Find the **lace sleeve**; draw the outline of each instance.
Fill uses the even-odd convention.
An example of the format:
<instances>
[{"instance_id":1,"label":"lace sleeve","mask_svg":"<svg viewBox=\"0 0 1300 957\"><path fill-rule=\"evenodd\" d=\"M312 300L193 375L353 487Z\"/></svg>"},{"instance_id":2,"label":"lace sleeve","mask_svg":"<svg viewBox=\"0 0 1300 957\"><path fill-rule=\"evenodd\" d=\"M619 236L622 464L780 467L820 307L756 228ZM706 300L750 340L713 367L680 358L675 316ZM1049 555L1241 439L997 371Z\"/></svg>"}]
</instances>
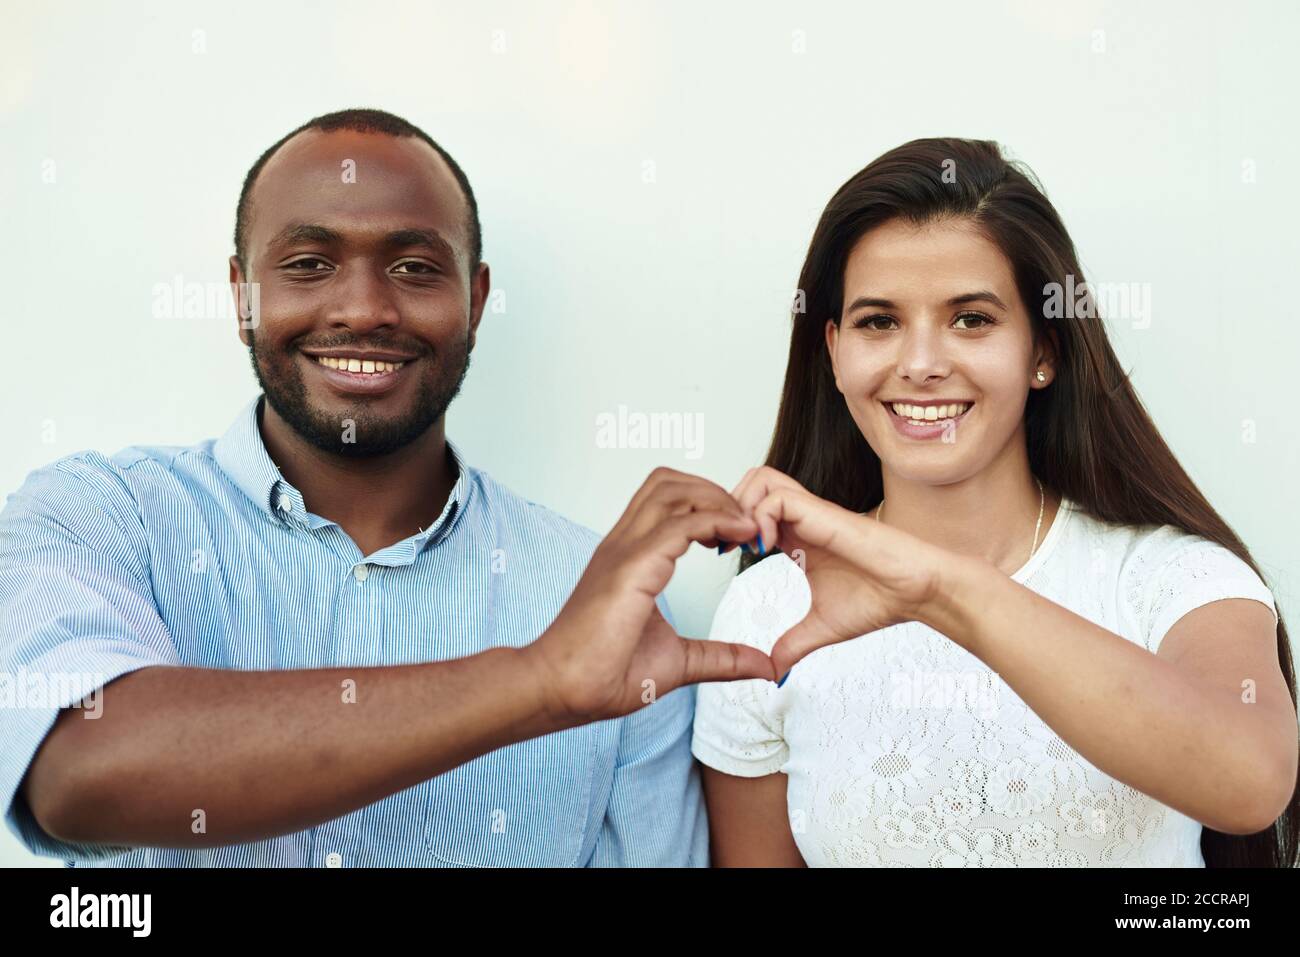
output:
<instances>
[{"instance_id":1,"label":"lace sleeve","mask_svg":"<svg viewBox=\"0 0 1300 957\"><path fill-rule=\"evenodd\" d=\"M757 777L780 771L790 755L782 731L784 690L768 679L700 684L699 688L691 750L704 765L741 777ZM768 653L779 637L807 614L810 603L802 571L785 556L779 553L753 566L732 580L715 613L709 639L746 644Z\"/></svg>"},{"instance_id":2,"label":"lace sleeve","mask_svg":"<svg viewBox=\"0 0 1300 957\"><path fill-rule=\"evenodd\" d=\"M1139 623L1145 648L1155 653L1171 627L1187 613L1205 604L1226 598L1249 598L1263 603L1273 612L1276 624L1278 613L1272 593L1255 571L1228 549L1203 537L1162 529L1153 539L1150 548L1139 551L1130 563L1128 592L1130 602Z\"/></svg>"}]
</instances>

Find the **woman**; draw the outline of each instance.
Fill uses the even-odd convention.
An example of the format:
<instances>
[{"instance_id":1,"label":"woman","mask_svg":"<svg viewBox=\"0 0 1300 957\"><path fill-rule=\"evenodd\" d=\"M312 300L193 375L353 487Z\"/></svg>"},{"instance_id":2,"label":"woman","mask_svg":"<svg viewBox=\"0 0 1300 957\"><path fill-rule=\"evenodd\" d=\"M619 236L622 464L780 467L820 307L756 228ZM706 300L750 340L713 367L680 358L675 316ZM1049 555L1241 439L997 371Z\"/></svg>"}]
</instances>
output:
<instances>
[{"instance_id":1,"label":"woman","mask_svg":"<svg viewBox=\"0 0 1300 957\"><path fill-rule=\"evenodd\" d=\"M799 282L807 307L796 311L783 397L766 467L750 471L732 494L763 529L716 612L711 638L750 644L770 653L783 679L702 685L699 692L692 750L704 765L714 863L721 865L1022 866L1277 866L1296 862L1297 696L1286 632L1248 551L1176 462L1122 372L1086 288L1071 239L1037 184L991 142L925 138L889 151L852 178L832 197L815 231Z\"/></svg>"}]
</instances>

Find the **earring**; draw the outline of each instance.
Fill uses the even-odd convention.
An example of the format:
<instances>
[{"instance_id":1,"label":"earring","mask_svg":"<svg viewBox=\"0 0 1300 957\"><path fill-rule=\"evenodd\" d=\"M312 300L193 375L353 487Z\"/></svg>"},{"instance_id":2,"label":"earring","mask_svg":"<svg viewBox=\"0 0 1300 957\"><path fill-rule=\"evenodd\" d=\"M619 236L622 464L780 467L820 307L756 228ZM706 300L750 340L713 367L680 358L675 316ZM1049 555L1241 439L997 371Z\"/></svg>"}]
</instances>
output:
<instances>
[{"instance_id":1,"label":"earring","mask_svg":"<svg viewBox=\"0 0 1300 957\"><path fill-rule=\"evenodd\" d=\"M1046 381L1046 377L1044 373L1040 370L1036 373L1036 377L1039 382L1043 382Z\"/></svg>"}]
</instances>

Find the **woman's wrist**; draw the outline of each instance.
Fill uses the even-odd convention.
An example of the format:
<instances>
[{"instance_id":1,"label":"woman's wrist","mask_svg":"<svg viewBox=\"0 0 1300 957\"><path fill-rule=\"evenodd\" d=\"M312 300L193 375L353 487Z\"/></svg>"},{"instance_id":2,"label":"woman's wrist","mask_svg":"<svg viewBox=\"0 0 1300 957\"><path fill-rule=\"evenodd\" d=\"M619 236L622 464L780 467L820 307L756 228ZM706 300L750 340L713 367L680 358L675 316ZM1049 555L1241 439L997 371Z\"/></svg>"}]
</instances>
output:
<instances>
[{"instance_id":1,"label":"woman's wrist","mask_svg":"<svg viewBox=\"0 0 1300 957\"><path fill-rule=\"evenodd\" d=\"M917 619L973 653L978 611L982 603L993 599L1001 583L999 579L1010 581L985 560L967 556L954 556L938 569L932 597L919 610Z\"/></svg>"}]
</instances>

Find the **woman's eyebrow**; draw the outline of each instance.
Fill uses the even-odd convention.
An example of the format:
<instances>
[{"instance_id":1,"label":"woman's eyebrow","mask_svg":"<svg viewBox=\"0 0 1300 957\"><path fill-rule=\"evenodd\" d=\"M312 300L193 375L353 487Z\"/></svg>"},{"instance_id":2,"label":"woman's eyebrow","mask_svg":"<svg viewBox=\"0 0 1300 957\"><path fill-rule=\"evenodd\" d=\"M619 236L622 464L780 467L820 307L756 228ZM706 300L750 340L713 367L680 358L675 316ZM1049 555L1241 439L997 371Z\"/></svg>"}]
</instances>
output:
<instances>
[{"instance_id":1,"label":"woman's eyebrow","mask_svg":"<svg viewBox=\"0 0 1300 957\"><path fill-rule=\"evenodd\" d=\"M956 306L979 301L988 302L1005 310L1007 307L997 295L987 290L980 290L951 297L945 304L949 306ZM862 296L855 299L848 308L851 311L861 308L871 307L893 309L898 308L897 304L891 300L875 297Z\"/></svg>"},{"instance_id":2,"label":"woman's eyebrow","mask_svg":"<svg viewBox=\"0 0 1300 957\"><path fill-rule=\"evenodd\" d=\"M991 291L981 290L954 297L948 300L947 305L954 306L979 301L988 302L1004 310L1008 308L998 296Z\"/></svg>"}]
</instances>

